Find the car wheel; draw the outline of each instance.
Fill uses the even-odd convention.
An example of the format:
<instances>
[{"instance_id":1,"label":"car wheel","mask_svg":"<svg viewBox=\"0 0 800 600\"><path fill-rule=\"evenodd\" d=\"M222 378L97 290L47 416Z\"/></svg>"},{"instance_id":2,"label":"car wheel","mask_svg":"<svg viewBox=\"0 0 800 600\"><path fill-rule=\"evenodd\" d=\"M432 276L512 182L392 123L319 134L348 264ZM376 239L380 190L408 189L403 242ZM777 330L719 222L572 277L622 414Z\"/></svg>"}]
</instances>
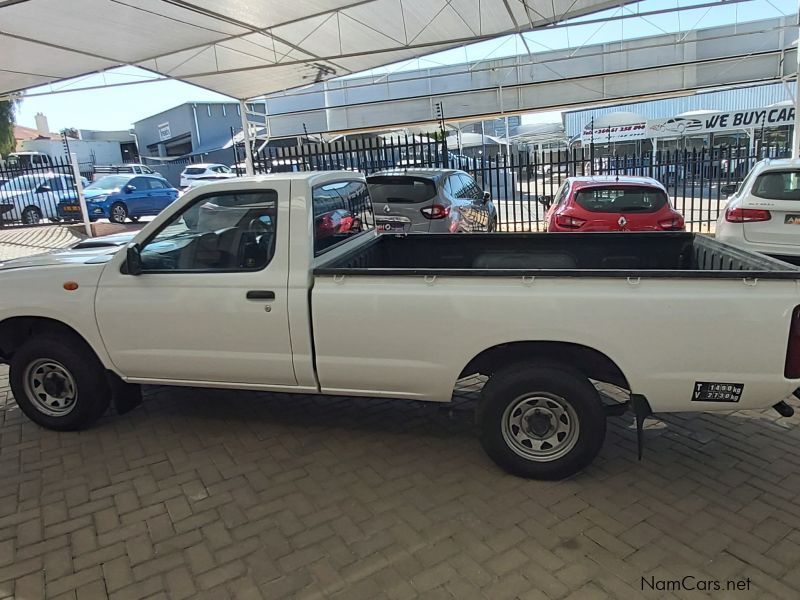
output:
<instances>
[{"instance_id":1,"label":"car wheel","mask_svg":"<svg viewBox=\"0 0 800 600\"><path fill-rule=\"evenodd\" d=\"M23 210L21 217L24 224L31 225L36 225L41 221L43 217L41 212L38 208L34 207L28 207Z\"/></svg>"},{"instance_id":2,"label":"car wheel","mask_svg":"<svg viewBox=\"0 0 800 600\"><path fill-rule=\"evenodd\" d=\"M128 216L128 212L127 208L125 204L121 202L116 202L110 207L109 214L109 219L111 222L120 224L124 223Z\"/></svg>"},{"instance_id":3,"label":"car wheel","mask_svg":"<svg viewBox=\"0 0 800 600\"><path fill-rule=\"evenodd\" d=\"M19 407L31 420L44 427L55 430L76 430L86 428L104 414L108 407L111 394L103 366L92 350L81 340L71 335L44 334L33 337L26 342L13 354L10 365L10 387Z\"/></svg>"},{"instance_id":4,"label":"car wheel","mask_svg":"<svg viewBox=\"0 0 800 600\"><path fill-rule=\"evenodd\" d=\"M482 445L489 456L502 468L513 474L535 479L554 480L571 476L590 464L599 452L605 439L606 418L599 395L593 385L585 375L569 366L558 363L521 363L496 371L490 378L484 388L478 410L478 422Z\"/></svg>"},{"instance_id":5,"label":"car wheel","mask_svg":"<svg viewBox=\"0 0 800 600\"><path fill-rule=\"evenodd\" d=\"M498 219L494 218L490 221L487 231L489 232L493 232L497 231L497 220Z\"/></svg>"}]
</instances>

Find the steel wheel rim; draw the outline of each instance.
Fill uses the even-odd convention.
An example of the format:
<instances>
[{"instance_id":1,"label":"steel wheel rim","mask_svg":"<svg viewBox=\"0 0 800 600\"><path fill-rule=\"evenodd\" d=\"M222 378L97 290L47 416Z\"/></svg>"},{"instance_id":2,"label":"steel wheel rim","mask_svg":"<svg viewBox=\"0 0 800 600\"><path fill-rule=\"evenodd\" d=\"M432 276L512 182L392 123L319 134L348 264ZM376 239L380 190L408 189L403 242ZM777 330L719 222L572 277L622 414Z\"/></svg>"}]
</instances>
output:
<instances>
[{"instance_id":1,"label":"steel wheel rim","mask_svg":"<svg viewBox=\"0 0 800 600\"><path fill-rule=\"evenodd\" d=\"M27 210L23 215L23 219L26 224L35 224L39 222L40 218L36 211L31 210Z\"/></svg>"},{"instance_id":2,"label":"steel wheel rim","mask_svg":"<svg viewBox=\"0 0 800 600\"><path fill-rule=\"evenodd\" d=\"M507 446L520 456L528 460L539 462L549 462L561 458L570 452L576 445L580 431L578 417L573 407L562 397L545 392L536 392L518 397L507 406L502 417L502 435Z\"/></svg>"},{"instance_id":3,"label":"steel wheel rim","mask_svg":"<svg viewBox=\"0 0 800 600\"><path fill-rule=\"evenodd\" d=\"M59 417L69 414L76 406L78 388L74 377L64 365L52 359L45 358L36 360L29 364L25 371L24 378L24 386L26 395L37 410L48 416Z\"/></svg>"},{"instance_id":4,"label":"steel wheel rim","mask_svg":"<svg viewBox=\"0 0 800 600\"><path fill-rule=\"evenodd\" d=\"M124 221L126 214L124 207L120 206L115 206L113 210L113 215L114 213L115 220L122 221Z\"/></svg>"}]
</instances>

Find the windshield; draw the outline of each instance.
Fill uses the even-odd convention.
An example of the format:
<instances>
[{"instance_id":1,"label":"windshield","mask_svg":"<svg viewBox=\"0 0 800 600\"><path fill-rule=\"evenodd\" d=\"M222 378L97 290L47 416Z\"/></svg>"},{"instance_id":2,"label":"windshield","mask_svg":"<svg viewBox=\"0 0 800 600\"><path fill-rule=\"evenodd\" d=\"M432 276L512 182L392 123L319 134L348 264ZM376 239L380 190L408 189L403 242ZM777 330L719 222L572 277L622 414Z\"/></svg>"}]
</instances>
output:
<instances>
[{"instance_id":1,"label":"windshield","mask_svg":"<svg viewBox=\"0 0 800 600\"><path fill-rule=\"evenodd\" d=\"M617 186L594 187L581 189L576 193L575 202L581 207L592 212L609 212L613 213L626 212L655 212L668 204L666 193L659 188L644 186Z\"/></svg>"},{"instance_id":2,"label":"windshield","mask_svg":"<svg viewBox=\"0 0 800 600\"><path fill-rule=\"evenodd\" d=\"M770 171L763 173L757 177L753 186L752 193L755 196L766 199L779 200L800 200L800 171Z\"/></svg>"},{"instance_id":3,"label":"windshield","mask_svg":"<svg viewBox=\"0 0 800 600\"><path fill-rule=\"evenodd\" d=\"M374 203L418 203L430 200L437 195L436 185L432 180L423 178L407 176L375 176L368 179L369 191Z\"/></svg>"},{"instance_id":4,"label":"windshield","mask_svg":"<svg viewBox=\"0 0 800 600\"><path fill-rule=\"evenodd\" d=\"M194 175L201 174L205 173L206 169L207 168L191 167L190 167L185 169L184 173L187 175Z\"/></svg>"},{"instance_id":5,"label":"windshield","mask_svg":"<svg viewBox=\"0 0 800 600\"><path fill-rule=\"evenodd\" d=\"M130 179L129 177L113 175L102 177L85 188L88 190L112 190L117 189L127 184Z\"/></svg>"},{"instance_id":6,"label":"windshield","mask_svg":"<svg viewBox=\"0 0 800 600\"><path fill-rule=\"evenodd\" d=\"M24 175L12 179L0 186L0 190L5 191L31 191L36 189L44 180L41 176L31 175Z\"/></svg>"}]
</instances>

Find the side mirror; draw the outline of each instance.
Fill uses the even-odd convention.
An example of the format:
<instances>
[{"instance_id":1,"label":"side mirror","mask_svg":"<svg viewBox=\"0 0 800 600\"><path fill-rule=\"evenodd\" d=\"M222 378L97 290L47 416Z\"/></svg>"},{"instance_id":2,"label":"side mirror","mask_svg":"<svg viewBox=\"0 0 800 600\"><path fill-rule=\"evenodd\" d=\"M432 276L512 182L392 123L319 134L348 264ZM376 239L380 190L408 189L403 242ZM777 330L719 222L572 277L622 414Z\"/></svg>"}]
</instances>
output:
<instances>
[{"instance_id":1,"label":"side mirror","mask_svg":"<svg viewBox=\"0 0 800 600\"><path fill-rule=\"evenodd\" d=\"M51 186L47 184L41 184L37 190L38 193L44 193L51 192L53 191Z\"/></svg>"},{"instance_id":2,"label":"side mirror","mask_svg":"<svg viewBox=\"0 0 800 600\"><path fill-rule=\"evenodd\" d=\"M484 191L483 194L483 200L484 204L489 202L491 200L491 196L490 192L486 191Z\"/></svg>"},{"instance_id":3,"label":"side mirror","mask_svg":"<svg viewBox=\"0 0 800 600\"><path fill-rule=\"evenodd\" d=\"M548 208L552 205L553 201L553 197L549 195L543 195L538 197L539 204L540 203L546 208Z\"/></svg>"},{"instance_id":4,"label":"side mirror","mask_svg":"<svg viewBox=\"0 0 800 600\"><path fill-rule=\"evenodd\" d=\"M141 254L141 250L138 244L132 243L126 247L126 273L130 275L137 276L142 273Z\"/></svg>"},{"instance_id":5,"label":"side mirror","mask_svg":"<svg viewBox=\"0 0 800 600\"><path fill-rule=\"evenodd\" d=\"M135 191L136 191L137 188L134 186L129 184L127 185L126 185L124 189L126 193L131 193Z\"/></svg>"},{"instance_id":6,"label":"side mirror","mask_svg":"<svg viewBox=\"0 0 800 600\"><path fill-rule=\"evenodd\" d=\"M738 184L730 184L720 185L720 193L726 196L730 196L736 192L738 188Z\"/></svg>"}]
</instances>

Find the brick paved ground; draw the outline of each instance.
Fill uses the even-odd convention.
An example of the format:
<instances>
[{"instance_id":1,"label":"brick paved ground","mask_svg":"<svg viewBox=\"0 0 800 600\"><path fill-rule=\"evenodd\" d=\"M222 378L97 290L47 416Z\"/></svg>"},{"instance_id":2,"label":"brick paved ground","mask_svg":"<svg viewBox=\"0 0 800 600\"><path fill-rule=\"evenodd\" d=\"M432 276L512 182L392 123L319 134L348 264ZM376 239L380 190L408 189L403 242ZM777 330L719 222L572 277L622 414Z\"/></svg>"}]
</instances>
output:
<instances>
[{"instance_id":1,"label":"brick paved ground","mask_svg":"<svg viewBox=\"0 0 800 600\"><path fill-rule=\"evenodd\" d=\"M56 249L65 248L82 239L69 228L60 226L39 226L41 227L14 228L0 229L0 261L23 257L46 252Z\"/></svg>"},{"instance_id":2,"label":"brick paved ground","mask_svg":"<svg viewBox=\"0 0 800 600\"><path fill-rule=\"evenodd\" d=\"M531 482L503 474L485 457L474 435L470 400L448 406L385 400L319 398L203 390L147 389L145 406L123 417L110 414L89 432L60 434L40 429L24 419L8 392L6 371L0 366L0 598L279 598L570 598L703 597L702 593L641 592L641 576L671 579L692 575L702 579L751 578L751 591L713 594L719 598L800 598L800 419L779 420L769 413L742 413L731 416L675 416L651 426L644 462L635 461L635 437L627 418L612 418L606 447L591 469L567 482Z\"/></svg>"}]
</instances>

